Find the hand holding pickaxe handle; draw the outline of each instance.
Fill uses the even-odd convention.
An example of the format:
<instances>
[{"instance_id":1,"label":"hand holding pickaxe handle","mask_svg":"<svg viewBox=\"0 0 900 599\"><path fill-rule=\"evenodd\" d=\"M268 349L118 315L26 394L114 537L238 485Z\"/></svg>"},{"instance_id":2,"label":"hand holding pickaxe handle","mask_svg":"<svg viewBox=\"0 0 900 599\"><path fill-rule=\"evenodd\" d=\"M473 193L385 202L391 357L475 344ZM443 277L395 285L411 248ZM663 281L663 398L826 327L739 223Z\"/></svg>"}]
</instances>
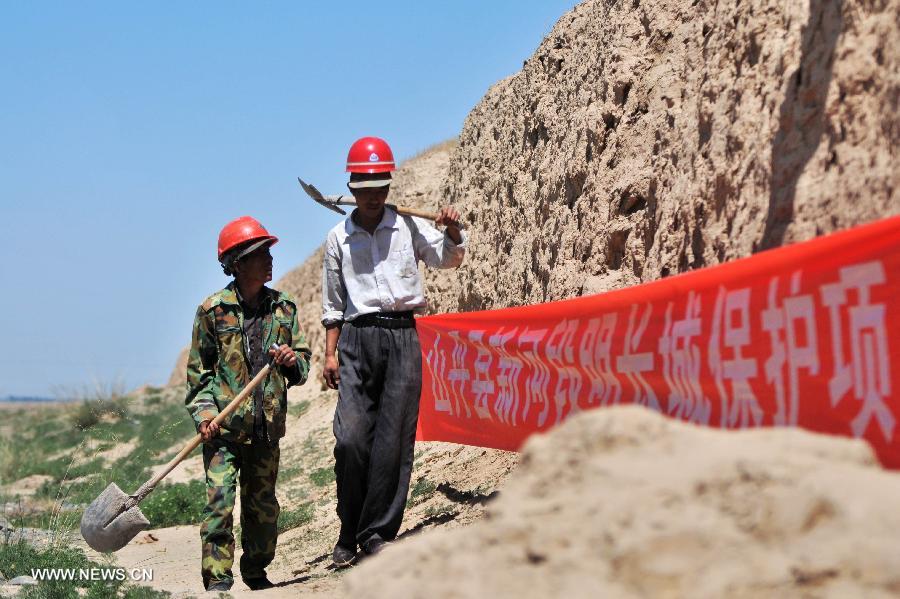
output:
<instances>
[{"instance_id":1,"label":"hand holding pickaxe handle","mask_svg":"<svg viewBox=\"0 0 900 599\"><path fill-rule=\"evenodd\" d=\"M346 215L346 212L339 206L356 206L356 201L352 196L338 195L334 195L324 196L313 184L308 184L298 177L298 181L306 193L316 202L325 207L342 215ZM424 210L402 207L391 204L385 204L402 215L406 215L418 217L433 221L439 217L438 213L431 212Z\"/></svg>"}]
</instances>

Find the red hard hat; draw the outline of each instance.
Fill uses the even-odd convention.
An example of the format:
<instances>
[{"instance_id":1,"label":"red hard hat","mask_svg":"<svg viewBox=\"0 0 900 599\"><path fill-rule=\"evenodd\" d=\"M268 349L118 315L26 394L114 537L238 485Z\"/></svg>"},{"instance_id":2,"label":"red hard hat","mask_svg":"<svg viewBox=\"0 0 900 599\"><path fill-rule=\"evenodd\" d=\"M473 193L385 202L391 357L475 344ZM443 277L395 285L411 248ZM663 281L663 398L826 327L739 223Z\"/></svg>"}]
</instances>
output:
<instances>
[{"instance_id":1,"label":"red hard hat","mask_svg":"<svg viewBox=\"0 0 900 599\"><path fill-rule=\"evenodd\" d=\"M346 171L353 173L381 173L396 170L393 154L388 144L382 139L375 137L363 137L354 142L348 153Z\"/></svg>"},{"instance_id":2,"label":"red hard hat","mask_svg":"<svg viewBox=\"0 0 900 599\"><path fill-rule=\"evenodd\" d=\"M277 242L278 238L269 234L267 230L255 219L249 216L242 216L231 221L224 226L221 231L218 238L218 256L220 261L228 251L244 243L256 240L270 240L272 245Z\"/></svg>"}]
</instances>

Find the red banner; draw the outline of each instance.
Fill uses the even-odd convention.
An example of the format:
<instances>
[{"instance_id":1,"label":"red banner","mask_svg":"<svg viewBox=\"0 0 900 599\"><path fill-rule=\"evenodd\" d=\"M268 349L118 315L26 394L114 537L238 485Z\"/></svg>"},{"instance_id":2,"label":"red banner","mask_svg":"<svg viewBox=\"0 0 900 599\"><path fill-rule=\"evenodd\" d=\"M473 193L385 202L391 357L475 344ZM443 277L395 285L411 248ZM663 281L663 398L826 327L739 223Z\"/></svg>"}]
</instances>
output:
<instances>
[{"instance_id":1,"label":"red banner","mask_svg":"<svg viewBox=\"0 0 900 599\"><path fill-rule=\"evenodd\" d=\"M897 434L900 398L895 390L900 373L900 216L720 265L605 294L524 307L423 317L417 321L423 356L423 380L418 437L516 451L530 434L552 427L576 411L618 404L639 404L675 418L721 428L797 426L813 431L864 438L872 445L885 467L900 468L900 441Z\"/></svg>"}]
</instances>

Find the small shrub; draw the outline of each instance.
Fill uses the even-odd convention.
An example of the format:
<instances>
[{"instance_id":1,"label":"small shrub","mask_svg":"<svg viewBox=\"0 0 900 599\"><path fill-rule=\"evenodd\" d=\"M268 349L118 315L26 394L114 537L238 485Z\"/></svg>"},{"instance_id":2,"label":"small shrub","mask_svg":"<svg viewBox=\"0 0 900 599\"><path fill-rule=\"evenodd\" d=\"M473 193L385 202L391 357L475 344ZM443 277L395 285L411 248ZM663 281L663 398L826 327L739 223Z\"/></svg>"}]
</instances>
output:
<instances>
[{"instance_id":1,"label":"small shrub","mask_svg":"<svg viewBox=\"0 0 900 599\"><path fill-rule=\"evenodd\" d=\"M455 509L452 506L445 504L441 505L435 506L429 506L425 511L425 516L428 518L437 518L448 515L455 515L456 513Z\"/></svg>"},{"instance_id":2,"label":"small shrub","mask_svg":"<svg viewBox=\"0 0 900 599\"><path fill-rule=\"evenodd\" d=\"M309 477L313 484L318 487L322 487L328 485L336 480L335 472L333 467L323 467L317 469L310 474Z\"/></svg>"},{"instance_id":3,"label":"small shrub","mask_svg":"<svg viewBox=\"0 0 900 599\"><path fill-rule=\"evenodd\" d=\"M422 477L416 481L411 490L409 499L407 503L407 507L411 507L418 504L427 499L436 491L437 486L426 478Z\"/></svg>"},{"instance_id":4,"label":"small shrub","mask_svg":"<svg viewBox=\"0 0 900 599\"><path fill-rule=\"evenodd\" d=\"M70 418L74 426L80 431L86 431L98 425L104 417L108 417L114 421L118 421L127 417L128 413L128 398L124 397L113 397L115 398L90 400L85 399L72 413Z\"/></svg>"},{"instance_id":5,"label":"small shrub","mask_svg":"<svg viewBox=\"0 0 900 599\"><path fill-rule=\"evenodd\" d=\"M129 408L130 398L126 396L116 397L103 401L99 401L102 414L112 416L118 419L125 419L129 414Z\"/></svg>"},{"instance_id":6,"label":"small shrub","mask_svg":"<svg viewBox=\"0 0 900 599\"><path fill-rule=\"evenodd\" d=\"M123 418L127 415L129 398L123 394L124 385L121 381L109 382L102 382L96 381L93 385L84 387L80 389L57 388L54 393L61 399L81 399L81 404L70 414L70 418L75 428L80 431L86 431L100 422L105 414L117 419Z\"/></svg>"},{"instance_id":7,"label":"small shrub","mask_svg":"<svg viewBox=\"0 0 900 599\"><path fill-rule=\"evenodd\" d=\"M100 416L88 401L84 400L76 410L72 414L71 419L73 424L78 430L83 431L88 430L100 422Z\"/></svg>"}]
</instances>

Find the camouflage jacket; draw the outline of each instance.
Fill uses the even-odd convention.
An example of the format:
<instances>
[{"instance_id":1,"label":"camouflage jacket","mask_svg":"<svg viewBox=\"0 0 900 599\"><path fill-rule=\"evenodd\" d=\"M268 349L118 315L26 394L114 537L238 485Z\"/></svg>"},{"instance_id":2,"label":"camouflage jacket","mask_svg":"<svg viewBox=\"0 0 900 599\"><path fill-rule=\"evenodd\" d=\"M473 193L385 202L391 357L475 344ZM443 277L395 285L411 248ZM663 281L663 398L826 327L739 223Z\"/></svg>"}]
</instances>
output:
<instances>
[{"instance_id":1,"label":"camouflage jacket","mask_svg":"<svg viewBox=\"0 0 900 599\"><path fill-rule=\"evenodd\" d=\"M210 296L199 306L194 320L192 340L187 367L187 391L185 404L197 427L202 421L215 418L251 379L243 332L243 313L233 282L224 289ZM296 304L290 295L264 287L261 292L266 314L263 321L263 347L271 347L272 343L289 345L297 355L297 366L290 368L284 366L271 370L263 383L263 408L269 440L273 442L284 436L287 406L287 387L305 382L309 371L310 350L299 325ZM254 420L254 402L251 396L221 426L223 439L247 444L252 437Z\"/></svg>"}]
</instances>

